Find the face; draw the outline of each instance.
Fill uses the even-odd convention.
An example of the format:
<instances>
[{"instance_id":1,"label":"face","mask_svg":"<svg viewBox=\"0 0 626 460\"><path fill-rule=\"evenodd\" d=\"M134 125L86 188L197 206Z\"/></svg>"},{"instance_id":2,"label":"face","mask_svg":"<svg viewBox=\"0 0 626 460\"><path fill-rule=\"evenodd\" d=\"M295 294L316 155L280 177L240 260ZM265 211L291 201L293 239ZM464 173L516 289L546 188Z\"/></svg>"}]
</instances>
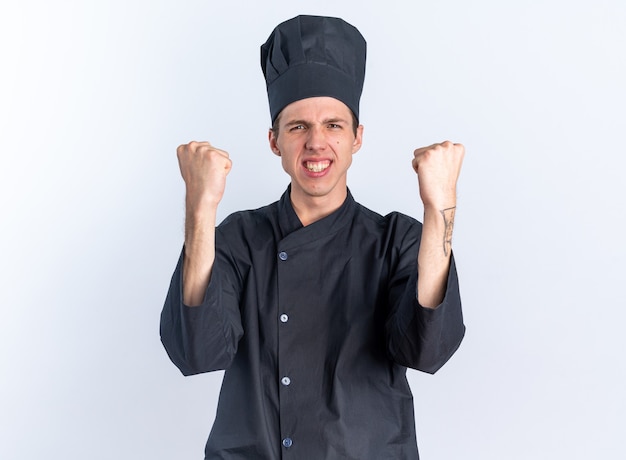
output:
<instances>
[{"instance_id":1,"label":"face","mask_svg":"<svg viewBox=\"0 0 626 460\"><path fill-rule=\"evenodd\" d=\"M275 154L281 157L283 169L291 176L291 200L301 206L322 204L331 207L339 207L345 199L347 192L347 171L351 164L352 156L361 148L363 127L359 126L354 134L351 111L345 104L331 97L315 97L297 101L284 108L280 114L278 136L270 129L269 136L270 147Z\"/></svg>"}]
</instances>

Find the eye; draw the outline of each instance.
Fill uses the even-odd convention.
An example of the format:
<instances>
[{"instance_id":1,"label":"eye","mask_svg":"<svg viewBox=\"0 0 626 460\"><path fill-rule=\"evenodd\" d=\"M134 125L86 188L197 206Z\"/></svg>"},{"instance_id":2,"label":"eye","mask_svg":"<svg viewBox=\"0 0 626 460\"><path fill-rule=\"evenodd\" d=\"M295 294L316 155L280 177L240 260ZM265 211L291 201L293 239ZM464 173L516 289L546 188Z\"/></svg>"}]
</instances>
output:
<instances>
[{"instance_id":1,"label":"eye","mask_svg":"<svg viewBox=\"0 0 626 460\"><path fill-rule=\"evenodd\" d=\"M289 130L292 131L301 130L305 129L305 126L301 124L297 125L295 125L290 128Z\"/></svg>"},{"instance_id":2,"label":"eye","mask_svg":"<svg viewBox=\"0 0 626 460\"><path fill-rule=\"evenodd\" d=\"M333 123L331 123L327 126L331 129L340 129L343 127L339 124Z\"/></svg>"}]
</instances>

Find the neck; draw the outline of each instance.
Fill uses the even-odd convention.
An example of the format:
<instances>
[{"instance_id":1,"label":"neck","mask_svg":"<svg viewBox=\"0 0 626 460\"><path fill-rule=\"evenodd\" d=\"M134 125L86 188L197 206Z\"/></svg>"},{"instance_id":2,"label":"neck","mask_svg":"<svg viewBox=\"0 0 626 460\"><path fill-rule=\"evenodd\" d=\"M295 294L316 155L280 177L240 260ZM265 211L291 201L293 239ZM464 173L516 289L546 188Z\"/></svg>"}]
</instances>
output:
<instances>
[{"instance_id":1,"label":"neck","mask_svg":"<svg viewBox=\"0 0 626 460\"><path fill-rule=\"evenodd\" d=\"M303 226L309 225L331 214L341 207L347 197L347 187L343 193L332 196L322 196L318 197L312 196L300 196L292 191L290 197L293 208L297 215Z\"/></svg>"}]
</instances>

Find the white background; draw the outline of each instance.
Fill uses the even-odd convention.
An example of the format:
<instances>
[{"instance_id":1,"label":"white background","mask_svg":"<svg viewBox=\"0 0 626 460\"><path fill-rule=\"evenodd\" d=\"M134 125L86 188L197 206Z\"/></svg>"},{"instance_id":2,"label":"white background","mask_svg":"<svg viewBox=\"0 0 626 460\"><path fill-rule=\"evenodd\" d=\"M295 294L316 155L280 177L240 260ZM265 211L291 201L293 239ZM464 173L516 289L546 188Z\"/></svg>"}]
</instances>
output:
<instances>
[{"instance_id":1,"label":"white background","mask_svg":"<svg viewBox=\"0 0 626 460\"><path fill-rule=\"evenodd\" d=\"M277 200L289 181L266 143L269 115L258 50L276 24L301 13L340 16L359 28L368 41L368 68L361 108L365 145L355 158L348 182L357 201L383 214L395 209L420 218L422 211L410 162L414 148L447 139L466 144L467 153L460 183L454 245L461 278L467 334L458 354L435 376L408 371L415 398L419 448L424 460L477 459L616 459L625 454L626 374L624 328L624 135L626 131L626 3L622 1L418 1L271 2L153 1L3 1L0 7L0 229L0 459L200 459L213 420L221 373L184 378L168 359L158 340L159 313L182 242L184 191L175 156L177 144L205 139L229 151L234 162L220 216Z\"/></svg>"}]
</instances>

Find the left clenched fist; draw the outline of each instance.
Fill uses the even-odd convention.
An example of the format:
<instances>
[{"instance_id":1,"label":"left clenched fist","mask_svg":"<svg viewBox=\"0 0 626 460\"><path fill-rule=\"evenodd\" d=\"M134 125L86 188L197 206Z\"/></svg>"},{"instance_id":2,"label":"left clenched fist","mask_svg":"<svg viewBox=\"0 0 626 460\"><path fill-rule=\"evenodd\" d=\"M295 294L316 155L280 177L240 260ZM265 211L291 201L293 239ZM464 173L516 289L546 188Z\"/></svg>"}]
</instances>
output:
<instances>
[{"instance_id":1,"label":"left clenched fist","mask_svg":"<svg viewBox=\"0 0 626 460\"><path fill-rule=\"evenodd\" d=\"M415 150L412 165L418 176L420 195L425 208L433 208L438 211L456 206L456 186L464 156L465 150L463 145L447 141L421 148Z\"/></svg>"}]
</instances>

